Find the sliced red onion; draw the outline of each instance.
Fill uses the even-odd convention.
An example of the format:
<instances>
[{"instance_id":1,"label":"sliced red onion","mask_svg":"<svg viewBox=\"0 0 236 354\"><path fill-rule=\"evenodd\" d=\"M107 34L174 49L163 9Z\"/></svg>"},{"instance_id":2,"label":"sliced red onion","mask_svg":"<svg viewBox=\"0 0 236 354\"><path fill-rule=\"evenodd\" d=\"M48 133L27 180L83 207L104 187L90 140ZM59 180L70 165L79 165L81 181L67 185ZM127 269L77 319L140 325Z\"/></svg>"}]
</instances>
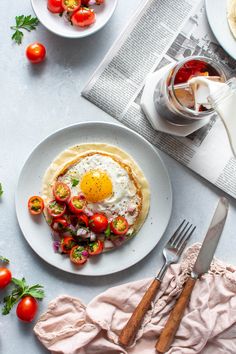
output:
<instances>
[{"instance_id":1,"label":"sliced red onion","mask_svg":"<svg viewBox=\"0 0 236 354\"><path fill-rule=\"evenodd\" d=\"M119 247L120 246L124 243L125 239L122 235L121 237L119 237L113 240L113 242L115 245L115 246Z\"/></svg>"},{"instance_id":2,"label":"sliced red onion","mask_svg":"<svg viewBox=\"0 0 236 354\"><path fill-rule=\"evenodd\" d=\"M58 232L54 231L52 231L51 234L54 241L60 241L60 234Z\"/></svg>"},{"instance_id":3,"label":"sliced red onion","mask_svg":"<svg viewBox=\"0 0 236 354\"><path fill-rule=\"evenodd\" d=\"M72 233L76 232L76 227L71 224L67 227L68 231L71 231Z\"/></svg>"},{"instance_id":4,"label":"sliced red onion","mask_svg":"<svg viewBox=\"0 0 236 354\"><path fill-rule=\"evenodd\" d=\"M55 253L58 253L60 248L60 242L58 241L53 241L53 249Z\"/></svg>"},{"instance_id":5,"label":"sliced red onion","mask_svg":"<svg viewBox=\"0 0 236 354\"><path fill-rule=\"evenodd\" d=\"M84 213L89 217L90 217L94 214L90 209L86 207L84 210Z\"/></svg>"},{"instance_id":6,"label":"sliced red onion","mask_svg":"<svg viewBox=\"0 0 236 354\"><path fill-rule=\"evenodd\" d=\"M127 210L129 214L133 215L136 209L136 205L132 204L129 205Z\"/></svg>"},{"instance_id":7,"label":"sliced red onion","mask_svg":"<svg viewBox=\"0 0 236 354\"><path fill-rule=\"evenodd\" d=\"M78 195L78 196L81 200L85 200L87 198L85 196L81 191Z\"/></svg>"},{"instance_id":8,"label":"sliced red onion","mask_svg":"<svg viewBox=\"0 0 236 354\"><path fill-rule=\"evenodd\" d=\"M114 248L114 246L113 242L109 240L105 240L104 243L104 248L106 249L110 249Z\"/></svg>"},{"instance_id":9,"label":"sliced red onion","mask_svg":"<svg viewBox=\"0 0 236 354\"><path fill-rule=\"evenodd\" d=\"M96 239L96 234L94 232L90 231L88 234L88 238L89 237L91 241L95 241Z\"/></svg>"},{"instance_id":10,"label":"sliced red onion","mask_svg":"<svg viewBox=\"0 0 236 354\"><path fill-rule=\"evenodd\" d=\"M83 252L82 250L82 255L86 257L90 256L89 255L89 254L85 249Z\"/></svg>"},{"instance_id":11,"label":"sliced red onion","mask_svg":"<svg viewBox=\"0 0 236 354\"><path fill-rule=\"evenodd\" d=\"M77 236L79 236L84 237L84 236L88 237L88 231L84 228L79 228L77 231Z\"/></svg>"}]
</instances>

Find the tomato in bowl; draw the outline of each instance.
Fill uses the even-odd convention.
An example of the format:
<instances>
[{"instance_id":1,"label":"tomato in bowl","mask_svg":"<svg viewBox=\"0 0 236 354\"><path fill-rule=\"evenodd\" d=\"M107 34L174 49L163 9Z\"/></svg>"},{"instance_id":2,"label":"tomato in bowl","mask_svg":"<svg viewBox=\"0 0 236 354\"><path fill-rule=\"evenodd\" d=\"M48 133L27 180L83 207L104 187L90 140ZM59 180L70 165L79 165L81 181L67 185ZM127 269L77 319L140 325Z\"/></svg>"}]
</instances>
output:
<instances>
[{"instance_id":1,"label":"tomato in bowl","mask_svg":"<svg viewBox=\"0 0 236 354\"><path fill-rule=\"evenodd\" d=\"M86 16L85 22L85 26L80 27L76 25L72 25L70 20L68 20L68 13L69 15L70 19L74 13L82 8L88 7L85 5L83 0L79 1L75 0L68 0L70 1L62 0L50 0L49 4L47 0L30 0L34 11L40 22L50 31L60 36L68 38L80 38L85 37L91 35L101 29L109 20L113 14L117 5L117 0L94 1L95 4L90 6L89 3L89 9L94 10L95 14L95 21L92 15ZM74 16L74 23L80 23L81 20L81 16ZM68 12L65 9L67 6L76 8L76 10ZM81 4L80 8L76 7ZM89 25L90 21L92 23Z\"/></svg>"}]
</instances>

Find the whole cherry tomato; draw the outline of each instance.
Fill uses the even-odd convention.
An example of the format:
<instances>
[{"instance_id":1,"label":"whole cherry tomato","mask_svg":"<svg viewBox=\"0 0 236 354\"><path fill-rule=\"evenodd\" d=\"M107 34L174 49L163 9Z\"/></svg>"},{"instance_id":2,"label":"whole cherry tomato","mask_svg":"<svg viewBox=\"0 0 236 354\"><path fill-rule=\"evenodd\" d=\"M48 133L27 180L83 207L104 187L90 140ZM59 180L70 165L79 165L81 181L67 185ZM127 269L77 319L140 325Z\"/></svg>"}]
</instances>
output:
<instances>
[{"instance_id":1,"label":"whole cherry tomato","mask_svg":"<svg viewBox=\"0 0 236 354\"><path fill-rule=\"evenodd\" d=\"M37 312L38 308L38 304L35 298L31 296L26 296L22 298L18 304L16 310L17 317L23 321L30 322L33 320Z\"/></svg>"},{"instance_id":2,"label":"whole cherry tomato","mask_svg":"<svg viewBox=\"0 0 236 354\"><path fill-rule=\"evenodd\" d=\"M92 231L96 233L100 233L104 232L107 228L108 224L108 220L106 216L102 214L96 213L91 217L90 216L89 223L89 227Z\"/></svg>"},{"instance_id":3,"label":"whole cherry tomato","mask_svg":"<svg viewBox=\"0 0 236 354\"><path fill-rule=\"evenodd\" d=\"M96 17L94 11L91 9L83 7L80 8L80 9L74 12L71 18L72 24L76 26L83 27L89 26L90 25L94 23Z\"/></svg>"},{"instance_id":4,"label":"whole cherry tomato","mask_svg":"<svg viewBox=\"0 0 236 354\"><path fill-rule=\"evenodd\" d=\"M29 45L26 50L26 55L28 59L31 63L36 64L42 62L45 58L46 54L46 50L43 44L35 42L35 43Z\"/></svg>"},{"instance_id":5,"label":"whole cherry tomato","mask_svg":"<svg viewBox=\"0 0 236 354\"><path fill-rule=\"evenodd\" d=\"M11 271L8 268L2 267L0 269L0 289L2 289L6 287L11 281L12 277Z\"/></svg>"},{"instance_id":6,"label":"whole cherry tomato","mask_svg":"<svg viewBox=\"0 0 236 354\"><path fill-rule=\"evenodd\" d=\"M48 10L52 12L53 13L62 13L64 10L62 6L62 0L48 0L47 4Z\"/></svg>"}]
</instances>

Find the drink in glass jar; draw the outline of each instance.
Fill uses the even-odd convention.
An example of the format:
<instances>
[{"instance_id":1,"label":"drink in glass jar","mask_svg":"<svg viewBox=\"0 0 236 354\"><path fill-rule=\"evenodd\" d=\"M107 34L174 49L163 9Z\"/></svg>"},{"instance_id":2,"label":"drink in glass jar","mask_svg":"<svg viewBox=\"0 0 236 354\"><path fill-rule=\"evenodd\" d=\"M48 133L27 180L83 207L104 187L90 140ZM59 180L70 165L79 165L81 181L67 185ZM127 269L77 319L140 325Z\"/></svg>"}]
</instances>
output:
<instances>
[{"instance_id":1,"label":"drink in glass jar","mask_svg":"<svg viewBox=\"0 0 236 354\"><path fill-rule=\"evenodd\" d=\"M181 125L189 124L205 118L211 115L215 111L209 104L207 100L208 93L204 91L204 87L200 86L193 78L203 77L209 80L217 82L226 82L226 76L222 66L209 58L198 56L193 56L181 61L172 67L157 84L154 94L154 101L156 109L160 116L165 119L174 124Z\"/></svg>"}]
</instances>

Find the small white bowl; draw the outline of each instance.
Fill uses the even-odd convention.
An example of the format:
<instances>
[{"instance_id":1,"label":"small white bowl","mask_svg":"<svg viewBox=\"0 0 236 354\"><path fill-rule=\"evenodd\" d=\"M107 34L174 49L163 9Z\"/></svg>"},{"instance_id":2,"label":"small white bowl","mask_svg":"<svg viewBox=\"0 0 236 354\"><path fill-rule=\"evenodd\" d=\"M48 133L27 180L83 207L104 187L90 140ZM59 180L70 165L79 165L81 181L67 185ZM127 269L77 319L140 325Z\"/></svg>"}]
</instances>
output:
<instances>
[{"instance_id":1,"label":"small white bowl","mask_svg":"<svg viewBox=\"0 0 236 354\"><path fill-rule=\"evenodd\" d=\"M60 36L68 38L80 38L88 36L98 31L108 22L112 15L117 5L117 0L105 0L104 4L98 5L94 5L93 7L95 10L96 15L96 19L95 23L88 27L80 28L76 26L72 26L69 21L67 21L62 17L59 16L59 14L54 14L50 12L47 8L47 0L31 0L32 7L37 17L42 24L50 31Z\"/></svg>"}]
</instances>

